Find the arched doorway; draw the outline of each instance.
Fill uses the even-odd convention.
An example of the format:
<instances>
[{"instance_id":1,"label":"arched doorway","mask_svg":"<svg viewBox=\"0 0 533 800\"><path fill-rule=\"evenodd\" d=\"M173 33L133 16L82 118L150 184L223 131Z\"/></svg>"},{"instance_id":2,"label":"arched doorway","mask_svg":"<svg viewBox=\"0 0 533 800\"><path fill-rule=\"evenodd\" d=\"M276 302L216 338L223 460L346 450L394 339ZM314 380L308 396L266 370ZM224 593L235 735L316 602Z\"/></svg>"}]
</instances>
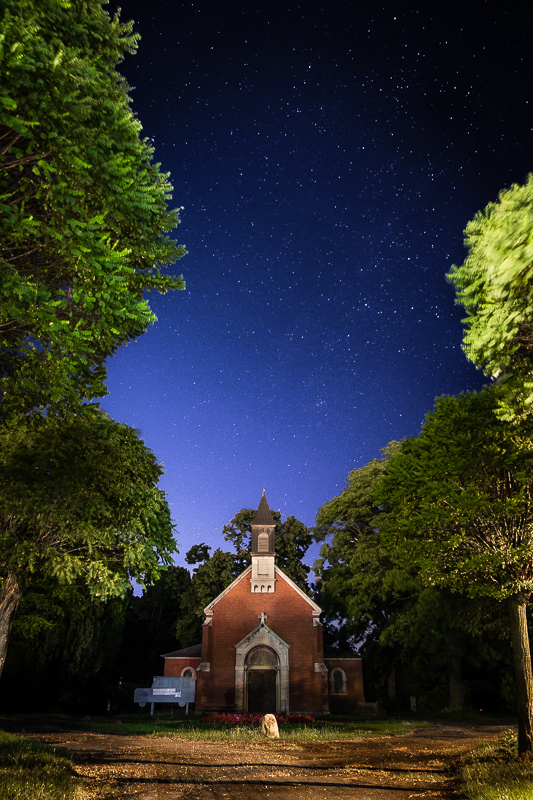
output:
<instances>
[{"instance_id":1,"label":"arched doorway","mask_svg":"<svg viewBox=\"0 0 533 800\"><path fill-rule=\"evenodd\" d=\"M286 643L265 624L263 619L260 624L245 637L242 641L235 645L236 650L235 673L235 707L238 712L244 712L249 711L248 702L248 672L260 671L261 664L250 665L248 659L251 653L262 648L273 653L276 660L263 665L263 669L276 669L276 703L274 713L289 713L289 654L290 646ZM261 680L260 678L252 678L252 683ZM265 681L270 680L266 676ZM252 696L254 692L252 684Z\"/></svg>"},{"instance_id":2,"label":"arched doorway","mask_svg":"<svg viewBox=\"0 0 533 800\"><path fill-rule=\"evenodd\" d=\"M275 713L278 706L279 677L279 658L275 651L264 645L259 645L248 652L245 663L245 677L246 684L245 691L247 712L252 713Z\"/></svg>"}]
</instances>

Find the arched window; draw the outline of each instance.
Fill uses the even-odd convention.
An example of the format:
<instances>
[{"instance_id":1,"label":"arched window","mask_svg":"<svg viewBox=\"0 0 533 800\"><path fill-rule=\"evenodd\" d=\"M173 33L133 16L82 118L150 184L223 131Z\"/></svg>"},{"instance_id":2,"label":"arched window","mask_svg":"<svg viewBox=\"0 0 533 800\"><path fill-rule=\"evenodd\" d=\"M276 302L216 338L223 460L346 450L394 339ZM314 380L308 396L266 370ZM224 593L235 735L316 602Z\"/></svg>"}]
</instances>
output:
<instances>
[{"instance_id":1,"label":"arched window","mask_svg":"<svg viewBox=\"0 0 533 800\"><path fill-rule=\"evenodd\" d=\"M246 663L249 668L276 669L278 665L278 658L275 652L270 648L266 646L258 646L249 652L246 659Z\"/></svg>"},{"instance_id":2,"label":"arched window","mask_svg":"<svg viewBox=\"0 0 533 800\"><path fill-rule=\"evenodd\" d=\"M258 553L267 553L269 550L269 538L268 533L264 532L260 532L258 536Z\"/></svg>"},{"instance_id":3,"label":"arched window","mask_svg":"<svg viewBox=\"0 0 533 800\"><path fill-rule=\"evenodd\" d=\"M181 672L181 677L185 677L192 678L196 681L196 671L194 668L190 667L184 667Z\"/></svg>"},{"instance_id":4,"label":"arched window","mask_svg":"<svg viewBox=\"0 0 533 800\"><path fill-rule=\"evenodd\" d=\"M347 681L346 676L344 672L341 668L334 668L330 675L330 690L331 694L346 694L346 685Z\"/></svg>"}]
</instances>

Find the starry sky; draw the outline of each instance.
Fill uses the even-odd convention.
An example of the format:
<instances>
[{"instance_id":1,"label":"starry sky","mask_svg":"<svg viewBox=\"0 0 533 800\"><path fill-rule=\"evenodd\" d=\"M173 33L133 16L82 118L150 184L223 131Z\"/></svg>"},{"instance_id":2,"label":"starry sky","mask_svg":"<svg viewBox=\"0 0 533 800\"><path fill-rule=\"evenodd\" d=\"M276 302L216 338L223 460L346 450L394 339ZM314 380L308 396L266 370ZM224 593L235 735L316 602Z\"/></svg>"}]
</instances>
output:
<instances>
[{"instance_id":1,"label":"starry sky","mask_svg":"<svg viewBox=\"0 0 533 800\"><path fill-rule=\"evenodd\" d=\"M175 237L190 252L178 265L187 282L186 291L148 297L159 321L136 342L120 350L108 363L108 396L102 404L111 416L136 428L166 469L161 485L169 497L182 563L187 549L200 542L228 549L220 530L243 507L257 507L264 486L271 507L312 526L319 506L342 490L347 473L377 456L389 440L416 435L436 396L481 388L485 378L467 361L461 349L463 313L444 277L452 264L464 261L463 230L468 220L510 184L523 181L532 168L532 15L519 14L517 2L429 3L265 0L122 0L107 7L112 12L120 4L123 20L134 19L141 39L137 56L129 56L120 68L132 87L133 108L174 186L174 205L184 207Z\"/></svg>"}]
</instances>

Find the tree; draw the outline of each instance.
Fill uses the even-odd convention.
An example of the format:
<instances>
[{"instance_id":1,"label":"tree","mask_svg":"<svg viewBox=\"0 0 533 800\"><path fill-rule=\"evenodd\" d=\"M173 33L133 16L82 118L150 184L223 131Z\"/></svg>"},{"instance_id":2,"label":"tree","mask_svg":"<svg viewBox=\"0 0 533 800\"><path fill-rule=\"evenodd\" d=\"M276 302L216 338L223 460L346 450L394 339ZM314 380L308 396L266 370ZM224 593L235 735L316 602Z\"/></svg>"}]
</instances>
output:
<instances>
[{"instance_id":1,"label":"tree","mask_svg":"<svg viewBox=\"0 0 533 800\"><path fill-rule=\"evenodd\" d=\"M532 424L528 422L512 426L497 418L495 411L497 400L493 389L484 389L481 393L438 398L433 412L428 414L420 436L404 441L401 451L390 463L378 497L388 511L381 531L395 559L417 566L425 586L444 586L469 597L488 597L507 604L510 618L510 630L514 657L519 725L519 752L524 759L533 757L533 682L526 614L526 606L533 587L533 535L532 514L533 469Z\"/></svg>"},{"instance_id":2,"label":"tree","mask_svg":"<svg viewBox=\"0 0 533 800\"><path fill-rule=\"evenodd\" d=\"M350 472L342 493L319 508L316 520L315 537L324 542L314 568L319 580L320 593L317 599L324 609L326 634L334 645L356 644L362 654L369 653L373 664L371 679L375 693L394 705L412 695L417 695L420 708L431 709L436 706L457 710L462 706L463 686L462 669L465 658L471 671L475 668L470 655L482 653L485 662L495 660L483 635L489 626L493 637L493 608L487 608L487 603L459 598L441 587L424 586L417 565L396 557L380 534L388 513L387 505L379 501L380 490L392 459L401 452L402 442L391 442L382 451L383 457ZM398 697L394 688L397 681Z\"/></svg>"},{"instance_id":3,"label":"tree","mask_svg":"<svg viewBox=\"0 0 533 800\"><path fill-rule=\"evenodd\" d=\"M455 286L458 301L467 311L463 348L468 358L488 375L501 379L500 412L504 418L511 420L525 412L531 412L533 396L533 176L531 173L523 186L515 184L510 188L501 192L496 203L490 203L468 223L465 232L465 244L469 252L462 266L454 265L447 277Z\"/></svg>"},{"instance_id":4,"label":"tree","mask_svg":"<svg viewBox=\"0 0 533 800\"><path fill-rule=\"evenodd\" d=\"M318 600L324 609L326 630L334 634L338 642L352 643L361 651L371 651L374 665L375 692L381 695L384 685L389 684L387 701L396 702L396 693L389 680L400 671L402 662L410 663L408 695L422 694L420 674L435 675L435 669L428 670L428 665L435 657L435 647L431 635L425 636L432 628L443 627L434 620L428 625L427 608L436 609L439 599L434 597L432 603L425 603L415 567L398 563L384 545L380 531L387 509L378 503L378 494L392 457L401 450L401 443L392 441L382 451L382 457L350 472L340 495L325 503L317 512L315 538L324 542L314 568L319 580L320 594ZM450 705L457 705L457 671L450 670ZM446 662L447 648L443 648L441 640L438 650L441 662ZM423 662L421 669L415 668L418 662ZM426 677L425 685L431 685ZM441 673L443 664L439 663Z\"/></svg>"},{"instance_id":5,"label":"tree","mask_svg":"<svg viewBox=\"0 0 533 800\"><path fill-rule=\"evenodd\" d=\"M205 617L203 612L204 608L228 586L242 571L239 558L235 554L217 549L209 556L210 547L203 544L194 546L186 553L186 561L190 564L197 564L194 570L190 587L184 596L181 605L181 610L176 627L176 636L183 648L201 642L202 636L202 627Z\"/></svg>"},{"instance_id":6,"label":"tree","mask_svg":"<svg viewBox=\"0 0 533 800\"><path fill-rule=\"evenodd\" d=\"M132 23L123 24L102 10L103 0L3 0L0 21L0 245L0 383L1 415L4 421L29 413L76 413L85 401L105 395L105 360L121 345L140 336L155 319L143 295L145 291L184 288L183 278L163 275L161 269L187 252L167 235L179 223L178 212L166 209L172 187L153 160L153 149L148 141L140 138L141 125L130 109L127 84L115 69L126 53L134 53L139 36L132 34Z\"/></svg>"},{"instance_id":7,"label":"tree","mask_svg":"<svg viewBox=\"0 0 533 800\"><path fill-rule=\"evenodd\" d=\"M80 581L70 584L62 584L35 573L20 602L10 639L8 652L0 686L2 707L16 711L52 711L59 706L66 711L103 713L106 709L108 701L117 690L116 661L123 636L125 613L130 597L114 597L105 602L91 596L84 582Z\"/></svg>"},{"instance_id":8,"label":"tree","mask_svg":"<svg viewBox=\"0 0 533 800\"><path fill-rule=\"evenodd\" d=\"M176 549L168 507L164 494L156 485L163 470L133 428L115 422L102 412L93 410L70 420L48 418L33 426L28 422L14 430L0 430L0 675L4 663L11 626L20 599L28 587L34 574L65 584L84 582L91 595L102 599L125 594L132 578L143 581L155 579Z\"/></svg>"},{"instance_id":9,"label":"tree","mask_svg":"<svg viewBox=\"0 0 533 800\"><path fill-rule=\"evenodd\" d=\"M344 640L355 637L360 642L369 632L369 627L375 627L377 616L383 617L384 611L383 604L391 586L389 579L393 564L381 546L379 527L383 510L379 508L376 497L391 456L401 446L399 442L392 442L382 451L383 458L373 460L359 469L352 470L346 479L346 485L340 495L327 502L318 510L314 532L315 539L323 542L314 570L319 580L320 592L319 602L324 609L326 621L334 621L334 627Z\"/></svg>"},{"instance_id":10,"label":"tree","mask_svg":"<svg viewBox=\"0 0 533 800\"><path fill-rule=\"evenodd\" d=\"M137 687L150 685L154 675L158 674L161 666L161 656L184 645L176 637L176 619L184 617L188 613L187 597L191 587L191 576L186 568L170 565L155 582L148 583L144 588L141 596L131 596L126 614L124 638L117 666L117 673L124 681L135 682Z\"/></svg>"}]
</instances>

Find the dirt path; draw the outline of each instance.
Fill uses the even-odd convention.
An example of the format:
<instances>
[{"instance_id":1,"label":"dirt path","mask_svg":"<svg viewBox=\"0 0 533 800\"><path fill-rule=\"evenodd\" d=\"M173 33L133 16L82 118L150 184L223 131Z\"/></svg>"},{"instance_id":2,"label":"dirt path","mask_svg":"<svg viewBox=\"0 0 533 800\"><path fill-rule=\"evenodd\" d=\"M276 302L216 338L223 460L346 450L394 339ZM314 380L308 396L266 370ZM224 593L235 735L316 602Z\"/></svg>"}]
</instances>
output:
<instances>
[{"instance_id":1,"label":"dirt path","mask_svg":"<svg viewBox=\"0 0 533 800\"><path fill-rule=\"evenodd\" d=\"M404 735L345 742L295 744L279 740L245 744L241 742L196 742L148 736L137 737L74 731L33 733L29 735L54 745L64 747L71 753L76 771L85 778L90 800L130 799L143 800L251 800L258 797L265 800L409 800L419 798L438 800L455 800L459 797L449 776L450 765L460 752L470 749L483 740L498 736L505 727L455 724L448 724L430 729L423 729Z\"/></svg>"}]
</instances>

